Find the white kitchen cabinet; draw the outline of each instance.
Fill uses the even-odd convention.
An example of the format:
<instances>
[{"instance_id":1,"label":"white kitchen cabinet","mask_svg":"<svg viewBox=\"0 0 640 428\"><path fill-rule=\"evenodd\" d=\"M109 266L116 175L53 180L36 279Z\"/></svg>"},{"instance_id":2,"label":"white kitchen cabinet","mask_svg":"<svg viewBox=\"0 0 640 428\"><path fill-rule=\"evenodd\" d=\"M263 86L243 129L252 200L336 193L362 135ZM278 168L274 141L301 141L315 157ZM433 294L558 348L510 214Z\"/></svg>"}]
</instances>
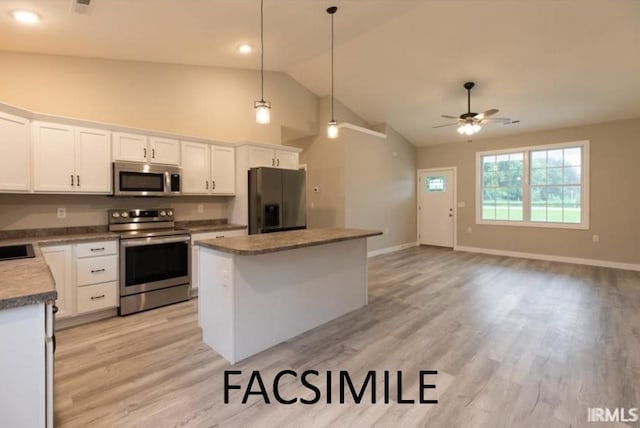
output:
<instances>
[{"instance_id":1,"label":"white kitchen cabinet","mask_svg":"<svg viewBox=\"0 0 640 428\"><path fill-rule=\"evenodd\" d=\"M2 348L0 355L0 418L2 427L31 428L53 428L53 349L51 325L52 321L52 304L38 303L0 310L0 341Z\"/></svg>"},{"instance_id":2,"label":"white kitchen cabinet","mask_svg":"<svg viewBox=\"0 0 640 428\"><path fill-rule=\"evenodd\" d=\"M74 127L50 123L34 122L32 127L34 154L34 187L36 191L59 192L73 192L75 184L75 142Z\"/></svg>"},{"instance_id":3,"label":"white kitchen cabinet","mask_svg":"<svg viewBox=\"0 0 640 428\"><path fill-rule=\"evenodd\" d=\"M120 161L128 161L149 163L177 165L180 163L180 144L178 140L159 137L148 137L144 135L117 132L113 134L113 159Z\"/></svg>"},{"instance_id":4,"label":"white kitchen cabinet","mask_svg":"<svg viewBox=\"0 0 640 428\"><path fill-rule=\"evenodd\" d=\"M210 148L211 161L210 159L211 171L211 194L232 195L235 193L235 150L233 147L219 146L212 145Z\"/></svg>"},{"instance_id":5,"label":"white kitchen cabinet","mask_svg":"<svg viewBox=\"0 0 640 428\"><path fill-rule=\"evenodd\" d=\"M182 193L191 194L209 194L210 165L209 148L207 144L188 142L181 142L182 172Z\"/></svg>"},{"instance_id":6,"label":"white kitchen cabinet","mask_svg":"<svg viewBox=\"0 0 640 428\"><path fill-rule=\"evenodd\" d=\"M198 276L199 278L199 246L193 245L195 241L238 236L247 236L247 229L241 229L239 230L232 230L197 233L191 235L192 239L191 240L192 271L191 276L192 292L197 290L199 283Z\"/></svg>"},{"instance_id":7,"label":"white kitchen cabinet","mask_svg":"<svg viewBox=\"0 0 640 428\"><path fill-rule=\"evenodd\" d=\"M113 160L123 161L146 162L148 161L148 141L147 137L143 135L117 132L113 132Z\"/></svg>"},{"instance_id":8,"label":"white kitchen cabinet","mask_svg":"<svg viewBox=\"0 0 640 428\"><path fill-rule=\"evenodd\" d=\"M50 268L56 284L56 289L58 296L56 303L59 309L56 318L63 319L103 309L114 308L118 306L118 265L117 240L106 240L69 245L51 246L42 246L41 250L45 261Z\"/></svg>"},{"instance_id":9,"label":"white kitchen cabinet","mask_svg":"<svg viewBox=\"0 0 640 428\"><path fill-rule=\"evenodd\" d=\"M0 191L12 191L25 192L31 190L30 144L30 120L1 112L0 113Z\"/></svg>"},{"instance_id":10,"label":"white kitchen cabinet","mask_svg":"<svg viewBox=\"0 0 640 428\"><path fill-rule=\"evenodd\" d=\"M276 167L284 169L288 169L297 170L299 167L299 156L298 152L287 151L281 150L275 150Z\"/></svg>"},{"instance_id":11,"label":"white kitchen cabinet","mask_svg":"<svg viewBox=\"0 0 640 428\"><path fill-rule=\"evenodd\" d=\"M72 263L73 265L72 252L72 245L60 245L62 246L41 247L42 254L51 271L54 278L56 290L58 295L56 302L58 309L57 318L61 319L72 316L75 312L74 286Z\"/></svg>"},{"instance_id":12,"label":"white kitchen cabinet","mask_svg":"<svg viewBox=\"0 0 640 428\"><path fill-rule=\"evenodd\" d=\"M76 142L75 150L76 154L76 162L75 166L76 174L76 180L75 191L85 193L103 193L108 194L112 192L111 136L110 132L101 130L82 128L76 128L75 132Z\"/></svg>"},{"instance_id":13,"label":"white kitchen cabinet","mask_svg":"<svg viewBox=\"0 0 640 428\"><path fill-rule=\"evenodd\" d=\"M32 127L34 164L34 191L50 192L97 193L107 194L111 193L111 161L110 150L111 134L107 131L83 128L57 124L40 122L34 122Z\"/></svg>"},{"instance_id":14,"label":"white kitchen cabinet","mask_svg":"<svg viewBox=\"0 0 640 428\"><path fill-rule=\"evenodd\" d=\"M154 163L176 165L180 165L180 144L178 140L158 137L149 137L149 149L150 157L149 162Z\"/></svg>"},{"instance_id":15,"label":"white kitchen cabinet","mask_svg":"<svg viewBox=\"0 0 640 428\"><path fill-rule=\"evenodd\" d=\"M210 145L201 143L187 142L183 141L181 150L182 164L182 194L219 195L233 195L235 191L235 151L233 147Z\"/></svg>"}]
</instances>

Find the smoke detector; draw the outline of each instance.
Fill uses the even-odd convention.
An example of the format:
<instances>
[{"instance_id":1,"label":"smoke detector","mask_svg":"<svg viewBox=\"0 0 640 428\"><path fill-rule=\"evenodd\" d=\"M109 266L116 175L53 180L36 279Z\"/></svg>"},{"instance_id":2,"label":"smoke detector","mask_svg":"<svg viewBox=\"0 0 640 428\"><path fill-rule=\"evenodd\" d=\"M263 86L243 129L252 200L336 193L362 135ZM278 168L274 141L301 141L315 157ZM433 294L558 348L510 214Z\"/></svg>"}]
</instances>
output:
<instances>
[{"instance_id":1,"label":"smoke detector","mask_svg":"<svg viewBox=\"0 0 640 428\"><path fill-rule=\"evenodd\" d=\"M71 7L70 9L71 13L74 13L86 15L90 14L93 8L93 4L95 3L95 0L71 0Z\"/></svg>"}]
</instances>

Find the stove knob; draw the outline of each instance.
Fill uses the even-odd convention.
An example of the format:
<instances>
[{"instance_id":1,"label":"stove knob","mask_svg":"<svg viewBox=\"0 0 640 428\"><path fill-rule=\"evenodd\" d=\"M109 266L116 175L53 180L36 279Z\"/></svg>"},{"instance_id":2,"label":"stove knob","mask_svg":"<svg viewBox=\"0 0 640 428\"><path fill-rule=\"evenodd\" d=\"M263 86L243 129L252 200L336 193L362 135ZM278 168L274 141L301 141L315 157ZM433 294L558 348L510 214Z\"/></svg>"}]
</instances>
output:
<instances>
[{"instance_id":1,"label":"stove knob","mask_svg":"<svg viewBox=\"0 0 640 428\"><path fill-rule=\"evenodd\" d=\"M128 212L124 211L121 213L121 217L124 218L130 217L129 216Z\"/></svg>"},{"instance_id":2,"label":"stove knob","mask_svg":"<svg viewBox=\"0 0 640 428\"><path fill-rule=\"evenodd\" d=\"M167 215L165 211L160 211L159 215L162 217L163 217Z\"/></svg>"},{"instance_id":3,"label":"stove knob","mask_svg":"<svg viewBox=\"0 0 640 428\"><path fill-rule=\"evenodd\" d=\"M173 216L173 212L174 211L170 210L168 212L167 210L167 215L169 216Z\"/></svg>"},{"instance_id":4,"label":"stove knob","mask_svg":"<svg viewBox=\"0 0 640 428\"><path fill-rule=\"evenodd\" d=\"M120 213L118 212L113 212L112 215L113 218L118 218L120 217Z\"/></svg>"}]
</instances>

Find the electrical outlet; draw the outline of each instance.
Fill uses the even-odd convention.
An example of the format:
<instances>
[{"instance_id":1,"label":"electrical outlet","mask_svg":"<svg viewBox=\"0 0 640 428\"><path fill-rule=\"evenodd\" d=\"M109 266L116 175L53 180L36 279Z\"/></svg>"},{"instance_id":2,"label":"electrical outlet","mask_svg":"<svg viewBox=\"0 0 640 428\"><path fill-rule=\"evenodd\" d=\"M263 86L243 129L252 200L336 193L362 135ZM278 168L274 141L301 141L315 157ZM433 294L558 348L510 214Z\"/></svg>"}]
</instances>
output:
<instances>
[{"instance_id":1,"label":"electrical outlet","mask_svg":"<svg viewBox=\"0 0 640 428\"><path fill-rule=\"evenodd\" d=\"M202 204L198 204L197 207L197 212L199 213L203 213L204 211L204 205Z\"/></svg>"},{"instance_id":2,"label":"electrical outlet","mask_svg":"<svg viewBox=\"0 0 640 428\"><path fill-rule=\"evenodd\" d=\"M472 227L468 227L467 230L468 233L472 233Z\"/></svg>"},{"instance_id":3,"label":"electrical outlet","mask_svg":"<svg viewBox=\"0 0 640 428\"><path fill-rule=\"evenodd\" d=\"M592 239L594 243L600 242L599 241L599 235L595 234L597 235L593 235Z\"/></svg>"},{"instance_id":4,"label":"electrical outlet","mask_svg":"<svg viewBox=\"0 0 640 428\"><path fill-rule=\"evenodd\" d=\"M459 208L463 208L465 207L465 203L464 201L461 201L457 202L457 207Z\"/></svg>"},{"instance_id":5,"label":"electrical outlet","mask_svg":"<svg viewBox=\"0 0 640 428\"><path fill-rule=\"evenodd\" d=\"M66 218L66 208L58 208L57 211L57 218L62 219Z\"/></svg>"},{"instance_id":6,"label":"electrical outlet","mask_svg":"<svg viewBox=\"0 0 640 428\"><path fill-rule=\"evenodd\" d=\"M388 234L389 233L389 229L387 226L384 230L384 234Z\"/></svg>"}]
</instances>

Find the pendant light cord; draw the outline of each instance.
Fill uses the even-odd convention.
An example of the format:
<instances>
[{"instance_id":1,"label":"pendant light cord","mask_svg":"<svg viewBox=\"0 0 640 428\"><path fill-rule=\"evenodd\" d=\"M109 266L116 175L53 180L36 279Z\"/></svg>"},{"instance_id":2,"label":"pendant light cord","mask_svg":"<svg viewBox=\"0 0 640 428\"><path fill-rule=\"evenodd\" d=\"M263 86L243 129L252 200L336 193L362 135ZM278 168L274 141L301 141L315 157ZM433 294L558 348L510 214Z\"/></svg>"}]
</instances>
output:
<instances>
[{"instance_id":1,"label":"pendant light cord","mask_svg":"<svg viewBox=\"0 0 640 428\"><path fill-rule=\"evenodd\" d=\"M264 102L264 31L263 26L264 14L263 12L264 0L261 0L260 17L260 21L261 53L261 102Z\"/></svg>"},{"instance_id":2,"label":"pendant light cord","mask_svg":"<svg viewBox=\"0 0 640 428\"><path fill-rule=\"evenodd\" d=\"M331 122L335 121L334 114L334 15L332 12L331 17Z\"/></svg>"}]
</instances>

